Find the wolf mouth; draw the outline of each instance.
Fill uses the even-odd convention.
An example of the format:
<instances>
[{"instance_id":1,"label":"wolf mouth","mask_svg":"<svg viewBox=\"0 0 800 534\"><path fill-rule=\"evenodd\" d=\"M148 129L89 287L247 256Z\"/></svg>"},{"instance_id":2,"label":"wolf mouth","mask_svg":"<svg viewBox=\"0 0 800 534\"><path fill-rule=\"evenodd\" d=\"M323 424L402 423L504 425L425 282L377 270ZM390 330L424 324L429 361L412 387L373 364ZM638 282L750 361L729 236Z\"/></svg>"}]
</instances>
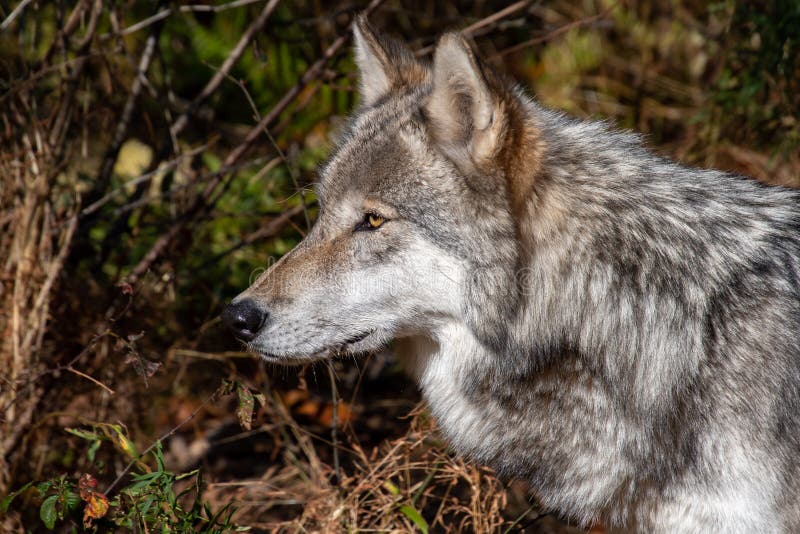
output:
<instances>
[{"instance_id":1,"label":"wolf mouth","mask_svg":"<svg viewBox=\"0 0 800 534\"><path fill-rule=\"evenodd\" d=\"M303 354L292 354L280 355L259 350L255 351L266 360L273 363L278 363L288 365L309 363L325 359L331 356L337 356L349 353L353 346L364 340L376 330L370 330L351 337L342 342L322 349L315 352Z\"/></svg>"},{"instance_id":2,"label":"wolf mouth","mask_svg":"<svg viewBox=\"0 0 800 534\"><path fill-rule=\"evenodd\" d=\"M370 330L358 335L352 337L345 340L344 345L351 345L359 342L363 340L375 330Z\"/></svg>"}]
</instances>

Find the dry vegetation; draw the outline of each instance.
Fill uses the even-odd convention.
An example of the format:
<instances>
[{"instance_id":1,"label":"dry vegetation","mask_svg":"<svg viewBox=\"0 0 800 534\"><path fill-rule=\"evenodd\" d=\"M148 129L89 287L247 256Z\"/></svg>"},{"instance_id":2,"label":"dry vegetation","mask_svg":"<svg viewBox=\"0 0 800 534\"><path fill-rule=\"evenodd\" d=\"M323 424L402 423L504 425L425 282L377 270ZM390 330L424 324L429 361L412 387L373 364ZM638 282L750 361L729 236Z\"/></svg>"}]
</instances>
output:
<instances>
[{"instance_id":1,"label":"dry vegetation","mask_svg":"<svg viewBox=\"0 0 800 534\"><path fill-rule=\"evenodd\" d=\"M41 530L51 518L59 529L118 529L227 530L233 523L261 531L569 531L569 527L540 512L523 484L498 481L489 471L453 456L439 438L414 387L385 353L301 371L269 368L241 353L219 325L218 313L259 268L291 249L314 218L313 171L326 154L329 138L355 101L348 26L353 14L367 8L376 24L402 37L424 56L443 28L465 28L485 56L528 86L545 103L581 116L605 118L644 133L655 150L690 164L726 168L774 183L799 186L800 8L792 0L699 3L677 0L553 2L290 2L255 0L186 3L125 0L23 1L0 4L0 497L23 487L6 512L0 499L0 531ZM142 510L142 498L156 495L157 513ZM179 480L174 476L200 467L202 472ZM189 492L170 501L170 488ZM235 507L213 518L230 501Z\"/></svg>"}]
</instances>

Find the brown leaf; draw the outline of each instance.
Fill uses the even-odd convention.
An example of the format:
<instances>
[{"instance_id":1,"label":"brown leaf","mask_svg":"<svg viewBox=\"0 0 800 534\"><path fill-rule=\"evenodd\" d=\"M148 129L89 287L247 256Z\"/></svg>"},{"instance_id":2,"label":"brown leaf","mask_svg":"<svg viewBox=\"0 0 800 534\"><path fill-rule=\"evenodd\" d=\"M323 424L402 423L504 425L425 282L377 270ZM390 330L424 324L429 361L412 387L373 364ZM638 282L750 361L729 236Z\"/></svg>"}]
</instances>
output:
<instances>
[{"instance_id":1,"label":"brown leaf","mask_svg":"<svg viewBox=\"0 0 800 534\"><path fill-rule=\"evenodd\" d=\"M89 474L83 474L79 480L78 485L79 492L81 499L86 502L83 519L84 526L87 528L91 525L92 520L104 517L108 511L109 507L108 499L103 493L96 490L98 484L96 479Z\"/></svg>"},{"instance_id":2,"label":"brown leaf","mask_svg":"<svg viewBox=\"0 0 800 534\"><path fill-rule=\"evenodd\" d=\"M107 497L103 494L99 492L94 492L89 498L85 507L83 520L84 526L90 525L93 519L98 519L104 517L108 511L109 505Z\"/></svg>"},{"instance_id":3,"label":"brown leaf","mask_svg":"<svg viewBox=\"0 0 800 534\"><path fill-rule=\"evenodd\" d=\"M133 367L136 373L144 380L146 387L149 386L147 379L153 376L158 370L162 364L158 362L154 362L141 357L137 352L129 352L125 358L124 363Z\"/></svg>"},{"instance_id":4,"label":"brown leaf","mask_svg":"<svg viewBox=\"0 0 800 534\"><path fill-rule=\"evenodd\" d=\"M237 415L241 427L247 431L251 430L254 407L254 398L252 392L245 386L237 382L237 390L238 400Z\"/></svg>"},{"instance_id":5,"label":"brown leaf","mask_svg":"<svg viewBox=\"0 0 800 534\"><path fill-rule=\"evenodd\" d=\"M81 499L87 500L89 495L93 492L95 492L98 484L97 480L89 474L85 472L80 478L78 483L78 487Z\"/></svg>"}]
</instances>

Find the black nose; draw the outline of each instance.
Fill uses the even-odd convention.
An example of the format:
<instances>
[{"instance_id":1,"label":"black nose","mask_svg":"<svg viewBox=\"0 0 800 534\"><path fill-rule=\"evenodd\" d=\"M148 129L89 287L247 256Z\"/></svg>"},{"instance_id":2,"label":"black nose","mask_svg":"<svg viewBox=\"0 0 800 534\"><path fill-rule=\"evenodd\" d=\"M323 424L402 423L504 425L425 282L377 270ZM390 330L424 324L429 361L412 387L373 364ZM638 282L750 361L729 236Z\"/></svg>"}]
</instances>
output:
<instances>
[{"instance_id":1,"label":"black nose","mask_svg":"<svg viewBox=\"0 0 800 534\"><path fill-rule=\"evenodd\" d=\"M224 323L234 334L239 339L245 341L249 341L253 340L264 323L268 314L258 306L254 300L247 299L237 302L233 302L226 307L221 316Z\"/></svg>"}]
</instances>

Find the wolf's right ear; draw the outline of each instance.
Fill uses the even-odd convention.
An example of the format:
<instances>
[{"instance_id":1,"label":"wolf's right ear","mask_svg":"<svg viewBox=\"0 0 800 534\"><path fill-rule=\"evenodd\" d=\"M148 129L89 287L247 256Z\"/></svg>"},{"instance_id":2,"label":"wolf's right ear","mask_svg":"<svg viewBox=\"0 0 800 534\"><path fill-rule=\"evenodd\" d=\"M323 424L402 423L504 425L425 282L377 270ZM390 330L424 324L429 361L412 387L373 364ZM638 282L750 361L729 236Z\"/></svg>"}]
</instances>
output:
<instances>
[{"instance_id":1,"label":"wolf's right ear","mask_svg":"<svg viewBox=\"0 0 800 534\"><path fill-rule=\"evenodd\" d=\"M413 53L402 43L384 34L375 31L368 21L365 15L361 14L355 18L353 25L353 33L355 44L355 60L359 70L360 82L360 104L369 107L386 95L394 88L422 82L427 75L427 71L416 59Z\"/></svg>"},{"instance_id":2,"label":"wolf's right ear","mask_svg":"<svg viewBox=\"0 0 800 534\"><path fill-rule=\"evenodd\" d=\"M431 125L431 131L442 149L468 174L490 161L498 147L500 137L506 126L506 118L500 96L492 87L480 61L461 34L449 33L442 37L434 53L433 72L433 90L424 108Z\"/></svg>"}]
</instances>

